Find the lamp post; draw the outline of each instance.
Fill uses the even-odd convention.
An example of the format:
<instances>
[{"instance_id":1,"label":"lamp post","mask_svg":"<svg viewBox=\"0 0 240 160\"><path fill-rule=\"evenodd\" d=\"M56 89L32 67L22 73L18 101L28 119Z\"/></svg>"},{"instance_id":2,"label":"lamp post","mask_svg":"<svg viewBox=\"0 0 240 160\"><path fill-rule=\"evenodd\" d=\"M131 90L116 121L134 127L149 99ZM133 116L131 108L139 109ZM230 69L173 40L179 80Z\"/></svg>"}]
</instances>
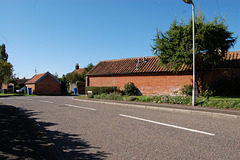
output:
<instances>
[{"instance_id":1,"label":"lamp post","mask_svg":"<svg viewBox=\"0 0 240 160\"><path fill-rule=\"evenodd\" d=\"M192 0L183 0L184 2L188 4L192 4L192 13L193 29L193 85L192 100L192 106L195 106L196 102L196 80L195 65L195 19L194 4Z\"/></svg>"}]
</instances>

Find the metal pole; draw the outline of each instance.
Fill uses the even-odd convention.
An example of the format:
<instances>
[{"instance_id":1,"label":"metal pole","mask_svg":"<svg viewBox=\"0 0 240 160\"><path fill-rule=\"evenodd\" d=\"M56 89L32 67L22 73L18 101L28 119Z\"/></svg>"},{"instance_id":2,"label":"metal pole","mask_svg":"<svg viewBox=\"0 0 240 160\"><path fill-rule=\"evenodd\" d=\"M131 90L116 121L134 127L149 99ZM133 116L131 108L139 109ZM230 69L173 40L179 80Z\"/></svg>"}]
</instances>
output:
<instances>
[{"instance_id":1,"label":"metal pole","mask_svg":"<svg viewBox=\"0 0 240 160\"><path fill-rule=\"evenodd\" d=\"M192 5L192 13L193 29L193 85L192 100L192 106L195 106L196 102L196 79L195 64L195 14L194 7L195 9L194 4L193 2Z\"/></svg>"}]
</instances>

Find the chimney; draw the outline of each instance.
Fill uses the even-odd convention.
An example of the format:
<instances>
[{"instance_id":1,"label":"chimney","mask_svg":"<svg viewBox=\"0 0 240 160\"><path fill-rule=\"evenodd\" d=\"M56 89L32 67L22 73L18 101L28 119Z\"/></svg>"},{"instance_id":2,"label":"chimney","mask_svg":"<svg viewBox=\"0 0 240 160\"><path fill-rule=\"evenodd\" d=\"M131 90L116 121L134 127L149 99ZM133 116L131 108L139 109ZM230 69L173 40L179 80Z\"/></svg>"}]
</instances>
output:
<instances>
[{"instance_id":1,"label":"chimney","mask_svg":"<svg viewBox=\"0 0 240 160\"><path fill-rule=\"evenodd\" d=\"M78 62L77 64L76 62L75 69L76 70L80 69L79 68Z\"/></svg>"}]
</instances>

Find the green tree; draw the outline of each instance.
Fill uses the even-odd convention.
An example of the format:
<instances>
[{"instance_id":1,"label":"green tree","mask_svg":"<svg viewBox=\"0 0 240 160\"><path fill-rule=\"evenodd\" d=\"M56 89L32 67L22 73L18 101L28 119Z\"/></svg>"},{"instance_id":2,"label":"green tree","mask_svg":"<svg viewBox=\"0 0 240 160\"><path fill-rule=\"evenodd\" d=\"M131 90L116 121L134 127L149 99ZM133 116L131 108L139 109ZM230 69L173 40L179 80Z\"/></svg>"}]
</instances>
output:
<instances>
[{"instance_id":1,"label":"green tree","mask_svg":"<svg viewBox=\"0 0 240 160\"><path fill-rule=\"evenodd\" d=\"M91 63L89 64L85 67L83 72L82 75L84 79L84 83L85 82L86 76L86 74L95 66Z\"/></svg>"},{"instance_id":2,"label":"green tree","mask_svg":"<svg viewBox=\"0 0 240 160\"><path fill-rule=\"evenodd\" d=\"M198 9L195 20L195 35L196 65L199 70L201 66L202 67L213 67L217 65L223 58L227 52L230 47L234 46L235 42L237 38L233 36L233 32L228 31L228 27L225 23L225 18L221 16L219 19L216 15L212 21L206 20L204 15ZM181 21L179 23L176 18L171 24L169 30L164 33L157 31L156 38L152 40L155 42L152 46L153 53L159 57L161 65L166 65L171 66L176 73L182 65L192 66L192 21L191 18L187 24Z\"/></svg>"},{"instance_id":3,"label":"green tree","mask_svg":"<svg viewBox=\"0 0 240 160\"><path fill-rule=\"evenodd\" d=\"M84 82L85 82L85 80L87 72L91 70L91 69L95 66L91 63L89 64L85 67L83 72L80 74L73 72L67 74L66 77L67 82L71 83Z\"/></svg>"},{"instance_id":4,"label":"green tree","mask_svg":"<svg viewBox=\"0 0 240 160\"><path fill-rule=\"evenodd\" d=\"M58 79L61 83L61 93L65 94L66 92L67 94L67 90L68 84L66 78L66 76L64 75L62 75L62 78L58 78Z\"/></svg>"},{"instance_id":5,"label":"green tree","mask_svg":"<svg viewBox=\"0 0 240 160\"><path fill-rule=\"evenodd\" d=\"M11 74L12 76L13 66L11 65L12 64L8 62L1 59L0 60L0 85L3 83L7 83L10 78Z\"/></svg>"},{"instance_id":6,"label":"green tree","mask_svg":"<svg viewBox=\"0 0 240 160\"><path fill-rule=\"evenodd\" d=\"M0 47L0 59L6 61L7 61L8 57L8 53L7 55L6 50L5 44L2 44Z\"/></svg>"},{"instance_id":7,"label":"green tree","mask_svg":"<svg viewBox=\"0 0 240 160\"><path fill-rule=\"evenodd\" d=\"M70 72L72 73L68 73L66 76L66 78L67 82L71 83L84 82L84 78L83 78L82 74L74 73L76 72Z\"/></svg>"}]
</instances>

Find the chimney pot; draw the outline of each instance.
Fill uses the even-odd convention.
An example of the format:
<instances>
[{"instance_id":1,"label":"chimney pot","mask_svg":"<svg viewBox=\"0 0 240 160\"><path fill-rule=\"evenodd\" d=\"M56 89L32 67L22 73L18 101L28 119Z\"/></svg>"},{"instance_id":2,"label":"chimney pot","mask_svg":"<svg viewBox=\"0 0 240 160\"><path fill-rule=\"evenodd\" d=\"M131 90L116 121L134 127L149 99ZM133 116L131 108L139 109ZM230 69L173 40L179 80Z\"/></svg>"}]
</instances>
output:
<instances>
[{"instance_id":1,"label":"chimney pot","mask_svg":"<svg viewBox=\"0 0 240 160\"><path fill-rule=\"evenodd\" d=\"M78 62L77 64L76 62L75 69L76 70L80 69L79 68Z\"/></svg>"}]
</instances>

